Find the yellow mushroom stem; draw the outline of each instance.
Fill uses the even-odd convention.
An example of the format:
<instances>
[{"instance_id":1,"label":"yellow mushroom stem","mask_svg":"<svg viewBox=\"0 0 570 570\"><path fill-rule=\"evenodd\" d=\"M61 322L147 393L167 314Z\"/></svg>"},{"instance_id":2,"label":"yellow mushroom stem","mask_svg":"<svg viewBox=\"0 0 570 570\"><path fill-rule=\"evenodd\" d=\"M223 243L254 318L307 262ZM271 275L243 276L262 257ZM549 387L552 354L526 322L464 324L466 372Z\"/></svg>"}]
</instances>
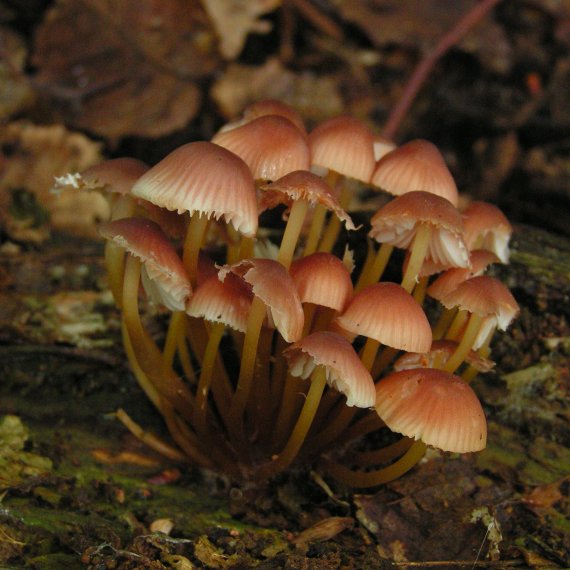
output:
<instances>
[{"instance_id":1,"label":"yellow mushroom stem","mask_svg":"<svg viewBox=\"0 0 570 570\"><path fill-rule=\"evenodd\" d=\"M183 262L187 273L193 288L196 284L197 272L199 253L201 247L204 241L209 222L207 215L199 213L195 213L190 218L183 246Z\"/></svg>"},{"instance_id":2,"label":"yellow mushroom stem","mask_svg":"<svg viewBox=\"0 0 570 570\"><path fill-rule=\"evenodd\" d=\"M382 373L392 362L398 353L400 351L396 348L386 346L380 353L376 358L372 367L371 373L373 378L379 378Z\"/></svg>"},{"instance_id":3,"label":"yellow mushroom stem","mask_svg":"<svg viewBox=\"0 0 570 570\"><path fill-rule=\"evenodd\" d=\"M387 483L400 477L417 464L417 463L425 454L426 446L422 441L416 441L403 456L394 463L378 470L366 472L352 470L344 466L325 458L320 461L318 467L326 474L332 477L343 484L356 488L361 488L372 487Z\"/></svg>"},{"instance_id":4,"label":"yellow mushroom stem","mask_svg":"<svg viewBox=\"0 0 570 570\"><path fill-rule=\"evenodd\" d=\"M282 264L285 268L289 269L301 231L309 205L306 200L295 200L291 208L288 220L285 228L277 257L277 261Z\"/></svg>"},{"instance_id":5,"label":"yellow mushroom stem","mask_svg":"<svg viewBox=\"0 0 570 570\"><path fill-rule=\"evenodd\" d=\"M457 313L457 309L456 307L449 309L444 307L433 329L432 335L434 340L440 340L445 336L448 329L450 325L454 319Z\"/></svg>"},{"instance_id":6,"label":"yellow mushroom stem","mask_svg":"<svg viewBox=\"0 0 570 570\"><path fill-rule=\"evenodd\" d=\"M425 299L427 286L429 281L429 277L425 276L420 278L416 286L413 291L413 296L417 303L422 307Z\"/></svg>"},{"instance_id":7,"label":"yellow mushroom stem","mask_svg":"<svg viewBox=\"0 0 570 570\"><path fill-rule=\"evenodd\" d=\"M209 392L214 368L218 354L218 349L225 330L225 325L222 323L213 323L210 332L210 334L204 355L196 395L194 407L193 423L195 428L198 433L204 433L206 430L206 416Z\"/></svg>"},{"instance_id":8,"label":"yellow mushroom stem","mask_svg":"<svg viewBox=\"0 0 570 570\"><path fill-rule=\"evenodd\" d=\"M420 272L429 247L432 234L432 225L425 223L419 223L412 243L411 252L403 279L401 285L410 294L415 287L417 277Z\"/></svg>"},{"instance_id":9,"label":"yellow mushroom stem","mask_svg":"<svg viewBox=\"0 0 570 570\"><path fill-rule=\"evenodd\" d=\"M386 243L382 243L371 263L364 267L355 286L355 293L358 292L367 286L378 282L381 278L392 254L394 247Z\"/></svg>"},{"instance_id":10,"label":"yellow mushroom stem","mask_svg":"<svg viewBox=\"0 0 570 570\"><path fill-rule=\"evenodd\" d=\"M304 256L308 256L316 251L325 221L328 209L322 204L317 204L313 212L313 215L305 243L303 254Z\"/></svg>"},{"instance_id":11,"label":"yellow mushroom stem","mask_svg":"<svg viewBox=\"0 0 570 570\"><path fill-rule=\"evenodd\" d=\"M273 458L272 462L261 467L258 473L260 479L265 479L272 476L288 467L296 457L307 435L317 411L326 383L326 368L323 366L317 366L311 376L311 384L304 404L298 419L284 448L280 454Z\"/></svg>"},{"instance_id":12,"label":"yellow mushroom stem","mask_svg":"<svg viewBox=\"0 0 570 570\"><path fill-rule=\"evenodd\" d=\"M444 365L442 369L447 372L452 373L462 364L472 347L480 331L484 318L483 316L473 313L472 312L460 342L456 349Z\"/></svg>"},{"instance_id":13,"label":"yellow mushroom stem","mask_svg":"<svg viewBox=\"0 0 570 570\"><path fill-rule=\"evenodd\" d=\"M359 466L379 465L390 462L408 451L415 441L407 437L403 437L395 442L382 448L371 451L351 454L350 456L346 458L346 462Z\"/></svg>"},{"instance_id":14,"label":"yellow mushroom stem","mask_svg":"<svg viewBox=\"0 0 570 570\"><path fill-rule=\"evenodd\" d=\"M236 389L230 405L228 417L228 428L233 439L237 441L243 441L244 435L243 416L252 386L259 339L261 330L266 314L267 309L262 300L258 297L254 297L251 306L248 317L246 332L244 339L242 353L240 369Z\"/></svg>"},{"instance_id":15,"label":"yellow mushroom stem","mask_svg":"<svg viewBox=\"0 0 570 570\"><path fill-rule=\"evenodd\" d=\"M165 399L169 402L187 419L191 417L191 409L193 405L193 396L182 381L176 376L172 370L164 368L160 351L141 323L138 306L138 291L140 279L141 263L138 259L129 254L126 258L123 297L123 318L134 356L140 367L149 381Z\"/></svg>"},{"instance_id":16,"label":"yellow mushroom stem","mask_svg":"<svg viewBox=\"0 0 570 570\"><path fill-rule=\"evenodd\" d=\"M295 412L305 396L303 383L302 379L287 374L284 384L280 407L275 424L273 443L273 447L279 447L285 442L295 416Z\"/></svg>"},{"instance_id":17,"label":"yellow mushroom stem","mask_svg":"<svg viewBox=\"0 0 570 570\"><path fill-rule=\"evenodd\" d=\"M458 309L445 335L445 339L452 340L458 340L467 322L469 315L468 311L464 310Z\"/></svg>"},{"instance_id":18,"label":"yellow mushroom stem","mask_svg":"<svg viewBox=\"0 0 570 570\"><path fill-rule=\"evenodd\" d=\"M493 327L487 336L481 347L477 350L477 354L483 358L488 358L491 353L490 344L495 333L496 327ZM462 379L468 383L472 381L479 371L473 365L469 365L461 375Z\"/></svg>"},{"instance_id":19,"label":"yellow mushroom stem","mask_svg":"<svg viewBox=\"0 0 570 570\"><path fill-rule=\"evenodd\" d=\"M110 290L111 290L116 306L120 309L122 306L122 294L124 273L125 255L125 250L110 240L107 240L105 244L104 257L107 276Z\"/></svg>"},{"instance_id":20,"label":"yellow mushroom stem","mask_svg":"<svg viewBox=\"0 0 570 570\"><path fill-rule=\"evenodd\" d=\"M318 251L330 253L338 237L341 227L341 220L335 215L331 215L327 226L324 231L318 247ZM344 181L344 176L330 169L325 179L329 186L334 189L339 185L341 186L339 197L339 206L345 210L348 209L351 198L351 193Z\"/></svg>"}]
</instances>

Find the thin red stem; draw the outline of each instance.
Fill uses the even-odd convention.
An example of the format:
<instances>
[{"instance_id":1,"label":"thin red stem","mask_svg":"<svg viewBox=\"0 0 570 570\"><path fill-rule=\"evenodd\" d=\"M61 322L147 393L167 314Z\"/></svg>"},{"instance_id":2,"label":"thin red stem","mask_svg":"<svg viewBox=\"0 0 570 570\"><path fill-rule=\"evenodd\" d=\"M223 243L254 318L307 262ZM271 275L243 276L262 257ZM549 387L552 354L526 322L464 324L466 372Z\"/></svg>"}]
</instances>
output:
<instances>
[{"instance_id":1,"label":"thin red stem","mask_svg":"<svg viewBox=\"0 0 570 570\"><path fill-rule=\"evenodd\" d=\"M431 52L426 55L417 66L405 87L403 94L392 111L383 130L383 136L390 140L394 138L404 118L429 74L439 59L465 36L473 27L479 23L494 6L502 0L483 0L476 5L447 32L440 40Z\"/></svg>"}]
</instances>

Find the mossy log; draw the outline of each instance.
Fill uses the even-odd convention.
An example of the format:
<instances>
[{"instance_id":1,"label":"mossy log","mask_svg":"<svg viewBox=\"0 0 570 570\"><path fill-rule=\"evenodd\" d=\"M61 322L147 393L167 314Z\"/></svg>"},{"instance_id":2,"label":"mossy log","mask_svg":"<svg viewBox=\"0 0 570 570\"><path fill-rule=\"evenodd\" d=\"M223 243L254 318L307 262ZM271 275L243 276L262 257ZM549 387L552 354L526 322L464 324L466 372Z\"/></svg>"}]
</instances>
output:
<instances>
[{"instance_id":1,"label":"mossy log","mask_svg":"<svg viewBox=\"0 0 570 570\"><path fill-rule=\"evenodd\" d=\"M570 347L570 241L531 227L518 227L513 240L511 264L494 270L510 287L521 306L521 315L508 332L497 337L493 350L497 370L473 384L483 400L490 424L489 445L483 453L468 458L432 453L425 463L403 478L365 497L335 486L332 490L313 473L295 471L260 489L232 487L225 479L181 465L170 465L127 434L112 414L120 406L149 429L163 431L161 422L131 377L120 345L119 320L104 282L99 244L54 240L40 251L19 251L0 257L0 414L7 415L0 427L0 568L246 568L291 568L474 567L526 567L561 568L570 566L570 530L567 519L570 460L567 399ZM152 334L162 335L164 322L158 319ZM172 533L160 533L172 523Z\"/></svg>"}]
</instances>

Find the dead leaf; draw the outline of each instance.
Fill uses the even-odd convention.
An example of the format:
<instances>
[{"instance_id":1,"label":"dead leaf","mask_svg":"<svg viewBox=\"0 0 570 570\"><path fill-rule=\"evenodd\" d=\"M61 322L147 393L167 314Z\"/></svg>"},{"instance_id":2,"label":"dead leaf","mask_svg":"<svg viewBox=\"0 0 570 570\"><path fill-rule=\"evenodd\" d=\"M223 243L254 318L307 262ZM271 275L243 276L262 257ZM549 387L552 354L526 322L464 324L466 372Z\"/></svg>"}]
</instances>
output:
<instances>
[{"instance_id":1,"label":"dead leaf","mask_svg":"<svg viewBox=\"0 0 570 570\"><path fill-rule=\"evenodd\" d=\"M200 93L194 81L211 73L218 63L213 32L198 0L58 0L48 12L37 33L32 63L39 68L36 82L61 108L64 118L73 125L113 139L128 135L156 137L168 134L185 126L198 110Z\"/></svg>"},{"instance_id":2,"label":"dead leaf","mask_svg":"<svg viewBox=\"0 0 570 570\"><path fill-rule=\"evenodd\" d=\"M308 121L317 122L341 113L344 107L340 92L338 79L327 76L318 76L311 72L295 73L284 68L274 57L261 66L230 65L223 76L212 87L212 97L219 107L222 114L228 119L235 118L249 104L261 99L276 99L288 104L295 109Z\"/></svg>"},{"instance_id":3,"label":"dead leaf","mask_svg":"<svg viewBox=\"0 0 570 570\"><path fill-rule=\"evenodd\" d=\"M201 0L212 21L219 39L219 49L222 56L229 60L235 59L241 51L249 33L264 34L271 31L273 25L267 20L260 20L259 16L265 15L274 10L280 5L281 0Z\"/></svg>"},{"instance_id":4,"label":"dead leaf","mask_svg":"<svg viewBox=\"0 0 570 570\"><path fill-rule=\"evenodd\" d=\"M5 120L17 113L22 111L31 105L34 99L33 91L24 75L23 70L26 62L27 52L24 42L20 37L8 28L0 27L0 120Z\"/></svg>"},{"instance_id":5,"label":"dead leaf","mask_svg":"<svg viewBox=\"0 0 570 570\"><path fill-rule=\"evenodd\" d=\"M350 2L341 2L339 8L341 16L362 29L374 45L381 47L390 44L418 47L423 50L433 47L442 36L463 16L476 4L476 0L458 0L451 2L441 2L441 0L358 0ZM510 64L510 47L501 28L493 22L492 17L487 16L483 22L471 30L459 44L462 49L470 53L477 53L487 66L498 72L505 72Z\"/></svg>"},{"instance_id":6,"label":"dead leaf","mask_svg":"<svg viewBox=\"0 0 570 570\"><path fill-rule=\"evenodd\" d=\"M345 530L353 527L355 522L354 518L348 517L330 517L320 521L302 532L293 540L294 544L299 547L305 546L312 542L320 542L329 540Z\"/></svg>"},{"instance_id":7,"label":"dead leaf","mask_svg":"<svg viewBox=\"0 0 570 570\"><path fill-rule=\"evenodd\" d=\"M101 161L101 145L90 140L82 134L70 132L62 126L37 126L24 121L9 124L0 134L0 224L12 239L20 241L39 241L47 237L46 224L39 223L32 212L15 215L13 200L16 192L25 192L35 197L37 204L46 210L51 218L51 227L80 235L96 236L95 223L108 217L108 205L103 197L94 193L85 194L69 191L56 196L50 192L54 178L70 171L81 171Z\"/></svg>"},{"instance_id":8,"label":"dead leaf","mask_svg":"<svg viewBox=\"0 0 570 570\"><path fill-rule=\"evenodd\" d=\"M123 451L117 454L113 454L109 451L105 449L95 449L91 451L91 456L97 461L104 464L111 465L129 464L144 467L156 467L159 463L157 460L138 453L127 451Z\"/></svg>"}]
</instances>

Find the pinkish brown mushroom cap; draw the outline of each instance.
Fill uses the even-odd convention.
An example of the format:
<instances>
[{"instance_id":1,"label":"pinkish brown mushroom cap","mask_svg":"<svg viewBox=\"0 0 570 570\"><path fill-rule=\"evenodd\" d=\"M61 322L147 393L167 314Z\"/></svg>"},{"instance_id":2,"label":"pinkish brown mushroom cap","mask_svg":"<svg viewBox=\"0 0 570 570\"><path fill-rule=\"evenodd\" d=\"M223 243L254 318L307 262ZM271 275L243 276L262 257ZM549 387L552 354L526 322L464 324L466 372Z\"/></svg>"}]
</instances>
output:
<instances>
[{"instance_id":1,"label":"pinkish brown mushroom cap","mask_svg":"<svg viewBox=\"0 0 570 570\"><path fill-rule=\"evenodd\" d=\"M245 259L240 262L222 267L219 272L219 278L222 282L230 272L239 276L252 287L253 294L261 299L267 307L268 315L279 332L287 342L295 342L300 339L303 330L304 316L300 299L292 279L287 270L278 262L267 259Z\"/></svg>"},{"instance_id":2,"label":"pinkish brown mushroom cap","mask_svg":"<svg viewBox=\"0 0 570 570\"><path fill-rule=\"evenodd\" d=\"M402 195L408 192L421 190L440 196L451 202L454 206L458 206L458 194L456 185L441 154L435 145L428 141L419 139L408 142L388 153L378 161L370 179L371 184L393 195Z\"/></svg>"},{"instance_id":3,"label":"pinkish brown mushroom cap","mask_svg":"<svg viewBox=\"0 0 570 570\"><path fill-rule=\"evenodd\" d=\"M242 280L231 274L227 275L223 282L219 280L217 274L204 281L194 292L185 311L190 317L203 318L207 321L221 323L241 332L246 332L248 315L253 297L250 289Z\"/></svg>"},{"instance_id":4,"label":"pinkish brown mushroom cap","mask_svg":"<svg viewBox=\"0 0 570 570\"><path fill-rule=\"evenodd\" d=\"M463 213L464 218L465 236L465 240L470 250L475 248L488 250L496 254L503 263L508 263L509 257L509 242L513 229L509 221L498 207L490 203L478 201L475 201L470 203Z\"/></svg>"},{"instance_id":5,"label":"pinkish brown mushroom cap","mask_svg":"<svg viewBox=\"0 0 570 570\"><path fill-rule=\"evenodd\" d=\"M431 193L422 191L412 191L397 197L378 210L371 219L370 237L381 243L386 243L399 248L408 248L412 242L419 224L428 224L433 228L427 255L435 262L441 265L457 267L469 267L469 252L463 237L464 229L461 215L457 209L446 199Z\"/></svg>"},{"instance_id":6,"label":"pinkish brown mushroom cap","mask_svg":"<svg viewBox=\"0 0 570 570\"><path fill-rule=\"evenodd\" d=\"M248 166L255 180L276 180L288 173L297 170L308 170L310 165L309 149L306 140L306 136L289 121L283 117L274 115L269 115L260 117L233 129L217 133L211 141L238 155Z\"/></svg>"},{"instance_id":7,"label":"pinkish brown mushroom cap","mask_svg":"<svg viewBox=\"0 0 570 570\"><path fill-rule=\"evenodd\" d=\"M334 322L343 330L353 335L362 335L374 339L382 344L401 350L423 353L430 350L432 339L432 333L430 325L421 307L408 292L399 285L393 283L381 282L367 287L355 295L342 315L338 316Z\"/></svg>"},{"instance_id":8,"label":"pinkish brown mushroom cap","mask_svg":"<svg viewBox=\"0 0 570 570\"><path fill-rule=\"evenodd\" d=\"M309 138L312 165L329 169L348 177L368 183L375 164L374 153L374 136L366 124L355 118L348 116L340 116L323 122L310 133Z\"/></svg>"},{"instance_id":9,"label":"pinkish brown mushroom cap","mask_svg":"<svg viewBox=\"0 0 570 570\"><path fill-rule=\"evenodd\" d=\"M396 372L383 379L377 384L376 409L377 413L390 429L445 451L463 453L483 450L486 444L487 428L485 416L479 400L470 386L460 378L444 371L424 368Z\"/></svg>"},{"instance_id":10,"label":"pinkish brown mushroom cap","mask_svg":"<svg viewBox=\"0 0 570 570\"><path fill-rule=\"evenodd\" d=\"M99 232L104 238L111 240L117 245L141 261L143 265L142 279L145 290L151 299L155 302L163 304L172 311L183 311L191 292L191 285L182 262L173 246L163 231L156 223L144 218L123 218L99 226Z\"/></svg>"},{"instance_id":11,"label":"pinkish brown mushroom cap","mask_svg":"<svg viewBox=\"0 0 570 570\"><path fill-rule=\"evenodd\" d=\"M320 204L336 215L345 225L347 229L352 230L356 229L350 217L342 207L326 182L320 177L308 171L300 170L289 173L272 183L261 186L261 192L259 204L260 212L275 207L279 204L287 204L289 208L295 200L304 200L314 206Z\"/></svg>"},{"instance_id":12,"label":"pinkish brown mushroom cap","mask_svg":"<svg viewBox=\"0 0 570 570\"><path fill-rule=\"evenodd\" d=\"M343 311L353 294L353 287L349 272L341 260L329 253L323 252L317 252L292 262L290 273L296 286L303 303L311 303L331 308L337 311Z\"/></svg>"},{"instance_id":13,"label":"pinkish brown mushroom cap","mask_svg":"<svg viewBox=\"0 0 570 570\"><path fill-rule=\"evenodd\" d=\"M367 408L374 406L376 394L374 383L370 374L364 366L349 341L337 334L329 331L323 331L314 333L302 339L285 350L283 354L289 362L289 370L292 376L309 378L316 366L324 366L326 373L326 382L347 397L346 405Z\"/></svg>"},{"instance_id":14,"label":"pinkish brown mushroom cap","mask_svg":"<svg viewBox=\"0 0 570 570\"><path fill-rule=\"evenodd\" d=\"M198 141L186 144L176 149L141 177L132 189L132 193L161 207L181 213L201 213L216 220L222 218L239 232L247 236L254 236L257 230L258 217L257 212L257 200L252 176L247 166L238 156L219 146L209 142Z\"/></svg>"}]
</instances>

